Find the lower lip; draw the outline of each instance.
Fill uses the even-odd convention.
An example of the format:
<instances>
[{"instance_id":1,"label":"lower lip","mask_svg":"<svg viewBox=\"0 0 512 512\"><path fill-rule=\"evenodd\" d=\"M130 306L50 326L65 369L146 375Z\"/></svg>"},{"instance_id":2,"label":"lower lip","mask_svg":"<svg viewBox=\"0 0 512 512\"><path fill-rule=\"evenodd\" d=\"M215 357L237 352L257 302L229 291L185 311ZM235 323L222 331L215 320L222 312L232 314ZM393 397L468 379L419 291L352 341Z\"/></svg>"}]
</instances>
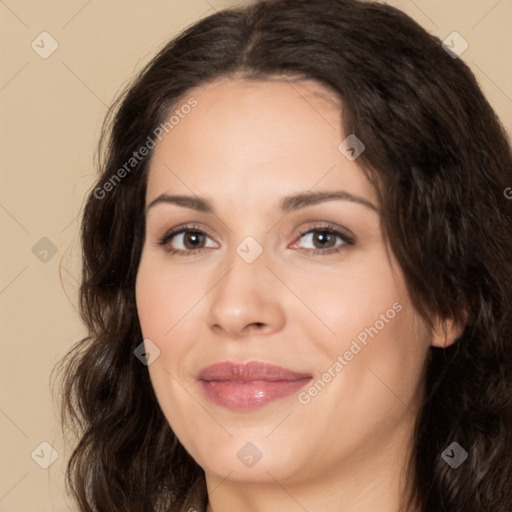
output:
<instances>
[{"instance_id":1,"label":"lower lip","mask_svg":"<svg viewBox=\"0 0 512 512\"><path fill-rule=\"evenodd\" d=\"M269 403L288 396L296 392L310 382L311 377L301 379L276 381L257 380L244 382L240 381L200 381L207 397L216 404L234 410L251 410L259 408Z\"/></svg>"}]
</instances>

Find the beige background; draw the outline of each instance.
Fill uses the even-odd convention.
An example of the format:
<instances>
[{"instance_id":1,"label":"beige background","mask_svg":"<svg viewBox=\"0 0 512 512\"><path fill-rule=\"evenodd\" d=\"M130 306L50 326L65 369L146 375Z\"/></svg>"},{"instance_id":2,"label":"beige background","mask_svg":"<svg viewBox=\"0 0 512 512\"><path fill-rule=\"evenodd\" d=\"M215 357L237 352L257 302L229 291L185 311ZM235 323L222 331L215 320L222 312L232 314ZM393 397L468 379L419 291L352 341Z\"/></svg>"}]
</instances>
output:
<instances>
[{"instance_id":1,"label":"beige background","mask_svg":"<svg viewBox=\"0 0 512 512\"><path fill-rule=\"evenodd\" d=\"M197 19L235 2L231 0L182 0L148 1L76 0L44 1L0 0L1 49L0 96L1 185L0 192L0 223L2 238L0 266L1 361L0 374L0 512L73 511L64 491L64 466L70 451L65 445L58 423L57 396L52 399L49 380L52 367L84 333L76 312L76 295L80 270L77 241L79 213L86 193L94 180L93 156L103 116L118 90L152 55L163 42ZM397 0L389 3L404 10L427 29L443 39L455 30L470 44L462 57L473 69L484 91L510 133L512 129L512 68L510 61L512 46L512 0ZM42 46L39 36L45 30L58 42L58 49L45 60L31 48L32 41ZM52 450L38 446L47 441L60 455L48 469L41 468L31 457L41 463L47 461Z\"/></svg>"}]
</instances>

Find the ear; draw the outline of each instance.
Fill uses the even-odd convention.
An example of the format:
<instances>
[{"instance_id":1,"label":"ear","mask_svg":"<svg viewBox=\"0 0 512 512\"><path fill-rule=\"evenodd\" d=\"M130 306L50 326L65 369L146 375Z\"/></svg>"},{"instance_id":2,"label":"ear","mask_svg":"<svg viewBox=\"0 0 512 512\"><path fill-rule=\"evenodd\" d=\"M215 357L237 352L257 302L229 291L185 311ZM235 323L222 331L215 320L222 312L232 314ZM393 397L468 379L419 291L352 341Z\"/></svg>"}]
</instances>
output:
<instances>
[{"instance_id":1,"label":"ear","mask_svg":"<svg viewBox=\"0 0 512 512\"><path fill-rule=\"evenodd\" d=\"M464 314L464 321L460 323L455 322L452 318L442 319L437 319L432 332L432 338L431 345L440 348L446 348L450 346L455 342L457 338L461 336L464 330L467 320L467 314Z\"/></svg>"}]
</instances>

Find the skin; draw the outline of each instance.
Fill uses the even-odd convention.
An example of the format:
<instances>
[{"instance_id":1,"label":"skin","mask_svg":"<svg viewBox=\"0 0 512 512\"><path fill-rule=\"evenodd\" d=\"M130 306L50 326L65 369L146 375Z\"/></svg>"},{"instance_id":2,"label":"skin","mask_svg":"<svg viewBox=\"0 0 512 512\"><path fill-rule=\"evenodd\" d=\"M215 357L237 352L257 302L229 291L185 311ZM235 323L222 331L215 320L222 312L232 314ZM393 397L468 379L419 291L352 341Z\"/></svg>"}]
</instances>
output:
<instances>
[{"instance_id":1,"label":"skin","mask_svg":"<svg viewBox=\"0 0 512 512\"><path fill-rule=\"evenodd\" d=\"M197 195L210 201L215 213L203 212L169 203L157 203L147 211L145 241L136 284L137 307L143 333L161 352L148 369L162 411L182 444L206 473L210 512L395 511L408 482L405 464L411 449L411 434L424 391L424 367L430 345L448 346L462 331L449 320L438 321L432 333L412 305L403 276L383 236L376 194L355 161L349 161L337 148L347 135L341 129L342 107L332 94L314 81L247 81L230 77L188 92L198 105L157 143L150 165L146 201L147 206L163 194ZM313 375L316 382L351 345L353 339L398 303L401 309L307 404L300 403L296 393L252 411L233 411L208 401L195 377L199 370L218 361L263 361ZM284 214L278 208L283 195L340 189L372 203L375 209L351 200L331 200ZM165 247L157 243L170 229L194 222L206 234L198 245L204 249L194 255L172 255L166 249L193 250L189 235L177 234ZM326 222L351 232L356 239L352 246L335 237L324 247L303 231L321 232ZM264 251L249 264L235 250L250 235ZM261 459L249 469L236 455L250 441L262 453ZM326 254L332 246L342 247L341 252Z\"/></svg>"}]
</instances>

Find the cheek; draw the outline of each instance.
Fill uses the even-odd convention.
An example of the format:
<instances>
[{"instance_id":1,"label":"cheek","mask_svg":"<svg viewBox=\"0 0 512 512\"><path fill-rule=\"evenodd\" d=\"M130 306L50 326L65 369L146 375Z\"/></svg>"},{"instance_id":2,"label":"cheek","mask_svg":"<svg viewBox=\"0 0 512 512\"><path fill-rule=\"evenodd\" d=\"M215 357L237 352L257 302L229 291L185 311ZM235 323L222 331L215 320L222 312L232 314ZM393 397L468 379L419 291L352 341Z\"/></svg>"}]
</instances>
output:
<instances>
[{"instance_id":1,"label":"cheek","mask_svg":"<svg viewBox=\"0 0 512 512\"><path fill-rule=\"evenodd\" d=\"M393 272L385 254L379 250L360 254L348 264L329 272L320 270L300 273L300 279L290 273L285 277L286 281L292 283L295 292L315 315L308 315L308 323L316 322L318 332L326 336L326 346L336 344L338 351L359 335L360 340L371 339L367 329L374 333L376 328L380 332L397 318L397 310L408 300L406 288L400 274Z\"/></svg>"},{"instance_id":2,"label":"cheek","mask_svg":"<svg viewBox=\"0 0 512 512\"><path fill-rule=\"evenodd\" d=\"M324 409L333 411L333 423L341 422L346 415L359 421L370 432L375 429L391 427L402 418L415 410L422 400L421 396L423 388L425 364L429 348L429 333L423 322L405 295L400 300L390 304L385 300L380 307L370 314L339 328L347 328L346 335L339 338L335 349L331 353L331 360L335 361L340 354L343 360L343 369L325 396ZM341 401L345 402L344 409L336 406Z\"/></svg>"},{"instance_id":3,"label":"cheek","mask_svg":"<svg viewBox=\"0 0 512 512\"><path fill-rule=\"evenodd\" d=\"M171 272L169 265L162 264L157 258L147 258L143 256L138 271L136 283L136 300L139 319L144 337L158 340L162 340L168 336L174 327L198 302L205 292L200 280L190 278L185 272ZM181 330L184 325L180 325Z\"/></svg>"},{"instance_id":4,"label":"cheek","mask_svg":"<svg viewBox=\"0 0 512 512\"><path fill-rule=\"evenodd\" d=\"M154 257L148 258L143 254L136 279L136 299L138 316L144 338L152 341L160 350L159 356L149 365L148 369L154 391L171 427L186 438L186 434L180 426L187 425L199 412L190 404L190 396L184 393L182 385L187 386L190 380L187 358L191 348L190 341L195 338L192 334L193 326L189 321L192 316L187 316L201 296L200 290L196 290L193 286L199 286L198 282L194 283L182 272L171 272L171 268Z\"/></svg>"},{"instance_id":5,"label":"cheek","mask_svg":"<svg viewBox=\"0 0 512 512\"><path fill-rule=\"evenodd\" d=\"M336 375L326 387L316 405L330 409L334 417L345 414L335 404L339 403L341 397L350 397L349 407L354 418L375 417L372 412L381 411L381 417L403 414L404 405L414 401L422 383L423 371L429 347L430 336L427 328L411 303L403 276L383 254L370 261L360 260L361 266L328 278L312 279L299 289L308 304L312 304L316 314L332 331L325 336L316 336L317 354L323 354L316 361L316 369L321 372L330 371ZM340 355L342 359L342 365L332 369ZM320 373L329 383L331 376ZM318 332L327 331L319 327Z\"/></svg>"}]
</instances>

